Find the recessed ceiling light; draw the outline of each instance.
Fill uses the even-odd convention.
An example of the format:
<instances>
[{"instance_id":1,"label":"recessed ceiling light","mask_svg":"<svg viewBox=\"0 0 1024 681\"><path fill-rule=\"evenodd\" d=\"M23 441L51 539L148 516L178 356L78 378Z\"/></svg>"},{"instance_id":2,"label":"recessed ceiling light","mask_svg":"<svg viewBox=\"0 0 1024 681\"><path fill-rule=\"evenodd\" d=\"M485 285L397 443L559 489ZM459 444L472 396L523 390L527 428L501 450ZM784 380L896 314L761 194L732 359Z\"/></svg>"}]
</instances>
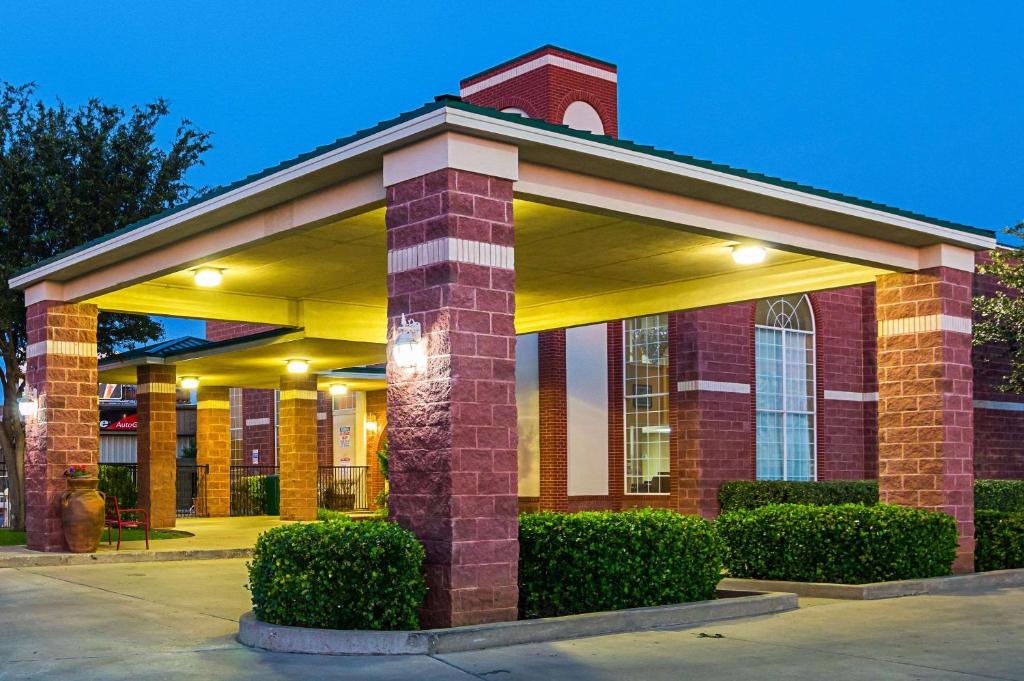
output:
<instances>
[{"instance_id":1,"label":"recessed ceiling light","mask_svg":"<svg viewBox=\"0 0 1024 681\"><path fill-rule=\"evenodd\" d=\"M746 245L733 246L732 253L733 259L737 264L746 265L758 264L764 261L767 253L766 249L760 246Z\"/></svg>"},{"instance_id":2,"label":"recessed ceiling light","mask_svg":"<svg viewBox=\"0 0 1024 681\"><path fill-rule=\"evenodd\" d=\"M291 359L287 361L287 372L294 374L304 374L308 372L309 366L308 360L300 359Z\"/></svg>"},{"instance_id":3,"label":"recessed ceiling light","mask_svg":"<svg viewBox=\"0 0 1024 681\"><path fill-rule=\"evenodd\" d=\"M204 287L216 287L221 283L223 275L223 270L216 268L205 267L199 269L194 272L194 281L197 286Z\"/></svg>"}]
</instances>

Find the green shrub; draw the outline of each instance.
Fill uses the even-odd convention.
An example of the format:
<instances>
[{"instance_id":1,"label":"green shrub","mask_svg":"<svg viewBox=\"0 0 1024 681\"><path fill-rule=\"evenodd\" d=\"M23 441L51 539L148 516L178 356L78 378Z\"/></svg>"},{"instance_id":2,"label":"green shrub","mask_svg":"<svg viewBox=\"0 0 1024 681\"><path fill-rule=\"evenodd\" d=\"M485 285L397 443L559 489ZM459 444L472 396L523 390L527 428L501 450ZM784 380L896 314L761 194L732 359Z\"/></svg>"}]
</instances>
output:
<instances>
[{"instance_id":1,"label":"green shrub","mask_svg":"<svg viewBox=\"0 0 1024 681\"><path fill-rule=\"evenodd\" d=\"M269 530L258 538L249 570L249 583L255 616L262 621L276 624L320 628L388 630L418 629L417 608L421 605L426 589L422 569L424 549L411 533L392 523L379 521L353 522L328 521L286 525Z\"/></svg>"},{"instance_id":2,"label":"green shrub","mask_svg":"<svg viewBox=\"0 0 1024 681\"><path fill-rule=\"evenodd\" d=\"M352 522L351 518L344 512L334 510L322 507L318 507L317 512L317 521L336 521L350 523Z\"/></svg>"},{"instance_id":3,"label":"green shrub","mask_svg":"<svg viewBox=\"0 0 1024 681\"><path fill-rule=\"evenodd\" d=\"M854 480L802 482L763 480L748 481L730 481L723 484L719 491L719 502L722 513L745 509L752 509L771 504L807 504L821 506L854 503L869 505L877 504L879 498L878 483L873 480Z\"/></svg>"},{"instance_id":4,"label":"green shrub","mask_svg":"<svg viewBox=\"0 0 1024 681\"><path fill-rule=\"evenodd\" d=\"M121 465L99 464L98 469L98 489L106 495L116 497L120 508L133 508L137 506L137 489L129 466Z\"/></svg>"},{"instance_id":5,"label":"green shrub","mask_svg":"<svg viewBox=\"0 0 1024 681\"><path fill-rule=\"evenodd\" d=\"M626 512L540 513L520 515L520 549L519 580L521 617L541 617L659 605L712 599L721 576L721 547L713 526L702 518L661 510L639 510Z\"/></svg>"},{"instance_id":6,"label":"green shrub","mask_svg":"<svg viewBox=\"0 0 1024 681\"><path fill-rule=\"evenodd\" d=\"M980 572L984 571L1019 568L1024 568L1024 513L1013 513L978 509L975 514L975 534L976 538L975 559L976 570Z\"/></svg>"},{"instance_id":7,"label":"green shrub","mask_svg":"<svg viewBox=\"0 0 1024 681\"><path fill-rule=\"evenodd\" d=\"M988 510L1012 513L1024 513L1024 480L976 480L974 488L976 510Z\"/></svg>"},{"instance_id":8,"label":"green shrub","mask_svg":"<svg viewBox=\"0 0 1024 681\"><path fill-rule=\"evenodd\" d=\"M886 504L867 506L860 504L825 506L782 504L722 514L715 524L725 546L725 563L731 577L854 584L948 575L957 550L957 524L952 517L943 513Z\"/></svg>"}]
</instances>

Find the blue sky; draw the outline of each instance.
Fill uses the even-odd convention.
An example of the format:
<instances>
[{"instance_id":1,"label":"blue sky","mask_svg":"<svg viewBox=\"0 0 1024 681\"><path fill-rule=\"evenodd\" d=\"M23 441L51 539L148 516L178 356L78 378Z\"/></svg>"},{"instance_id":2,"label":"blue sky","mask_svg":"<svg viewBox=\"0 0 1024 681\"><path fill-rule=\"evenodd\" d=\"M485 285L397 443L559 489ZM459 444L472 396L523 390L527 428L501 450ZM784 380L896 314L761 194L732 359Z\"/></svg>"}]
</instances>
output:
<instances>
[{"instance_id":1,"label":"blue sky","mask_svg":"<svg viewBox=\"0 0 1024 681\"><path fill-rule=\"evenodd\" d=\"M667 3L451 2L442 3L241 2L175 3L5 3L0 9L0 78L17 83L36 80L42 96L76 104L94 96L122 106L167 97L175 117L185 116L214 133L215 146L191 178L196 185L219 185L429 101L437 94L457 91L458 79L548 42L616 63L619 67L620 136L981 227L999 229L1024 219L1024 55L1019 36L1024 3L882 2L675 2ZM169 336L201 332L199 324L170 324Z\"/></svg>"}]
</instances>

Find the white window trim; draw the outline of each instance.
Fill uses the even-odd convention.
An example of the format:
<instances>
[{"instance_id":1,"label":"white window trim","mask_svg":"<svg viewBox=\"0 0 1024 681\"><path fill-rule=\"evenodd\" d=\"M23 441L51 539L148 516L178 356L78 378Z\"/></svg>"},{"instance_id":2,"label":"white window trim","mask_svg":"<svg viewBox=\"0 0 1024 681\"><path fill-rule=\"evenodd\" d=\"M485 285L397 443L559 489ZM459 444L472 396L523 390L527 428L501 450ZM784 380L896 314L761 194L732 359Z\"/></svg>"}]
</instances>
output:
<instances>
[{"instance_id":1,"label":"white window trim","mask_svg":"<svg viewBox=\"0 0 1024 681\"><path fill-rule=\"evenodd\" d=\"M786 410L786 391L785 333L782 334L783 345L782 350L782 364L783 374L781 378L783 410L760 409L757 405L757 378L755 370L755 388L754 392L755 408L755 479L766 479L756 477L757 461L757 429L756 416L758 412L779 413L783 415L782 435L783 441L782 457L783 471L781 481L790 481L788 471L789 458L786 426L787 414L798 414L810 416L811 449L811 481L818 481L817 405L817 360L816 323L813 306L808 296L804 294L802 299L806 301L810 314L811 330L805 330L755 324L755 341L754 345L755 363L757 350L756 330L761 329L799 333L811 336L811 363L812 387L810 394L812 409L808 412Z\"/></svg>"},{"instance_id":2,"label":"white window trim","mask_svg":"<svg viewBox=\"0 0 1024 681\"><path fill-rule=\"evenodd\" d=\"M630 395L627 390L626 360L628 352L628 343L627 320L622 321L622 351L618 360L622 363L623 419L623 434L624 454L622 463L623 469L623 495L628 496L670 496L671 492L629 492L629 463L630 459L629 442L629 429L626 422L628 415L628 399L642 397L638 395ZM666 392L651 393L641 396L653 398L664 397L669 400L670 391ZM669 456L669 472L671 475L671 456ZM670 416L671 406L665 413ZM657 317L662 315L644 315ZM667 327L667 313L666 315L666 329Z\"/></svg>"}]
</instances>

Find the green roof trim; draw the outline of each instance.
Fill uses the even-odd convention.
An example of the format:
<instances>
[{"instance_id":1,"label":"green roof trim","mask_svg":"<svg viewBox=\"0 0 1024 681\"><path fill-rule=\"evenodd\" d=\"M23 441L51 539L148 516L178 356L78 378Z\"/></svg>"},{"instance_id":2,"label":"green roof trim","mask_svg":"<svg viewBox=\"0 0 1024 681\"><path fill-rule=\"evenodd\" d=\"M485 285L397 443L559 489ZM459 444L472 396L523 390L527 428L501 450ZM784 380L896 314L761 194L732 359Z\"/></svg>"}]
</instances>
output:
<instances>
[{"instance_id":1,"label":"green roof trim","mask_svg":"<svg viewBox=\"0 0 1024 681\"><path fill-rule=\"evenodd\" d=\"M99 361L99 370L134 360L147 358L168 359L180 355L226 348L281 336L297 331L297 329L285 327L219 341L212 341L192 336L181 337L160 342L143 347L105 357Z\"/></svg>"},{"instance_id":2,"label":"green roof trim","mask_svg":"<svg viewBox=\"0 0 1024 681\"><path fill-rule=\"evenodd\" d=\"M937 218L836 192L666 150L624 139L595 134L543 121L464 102L454 95L445 95L432 102L294 157L223 186L217 187L184 203L111 232L103 236L38 262L18 272L13 276L20 276L41 267L133 231L316 157L444 107L470 112L516 124L623 149L805 193L973 234L995 238L995 231L970 226Z\"/></svg>"}]
</instances>

